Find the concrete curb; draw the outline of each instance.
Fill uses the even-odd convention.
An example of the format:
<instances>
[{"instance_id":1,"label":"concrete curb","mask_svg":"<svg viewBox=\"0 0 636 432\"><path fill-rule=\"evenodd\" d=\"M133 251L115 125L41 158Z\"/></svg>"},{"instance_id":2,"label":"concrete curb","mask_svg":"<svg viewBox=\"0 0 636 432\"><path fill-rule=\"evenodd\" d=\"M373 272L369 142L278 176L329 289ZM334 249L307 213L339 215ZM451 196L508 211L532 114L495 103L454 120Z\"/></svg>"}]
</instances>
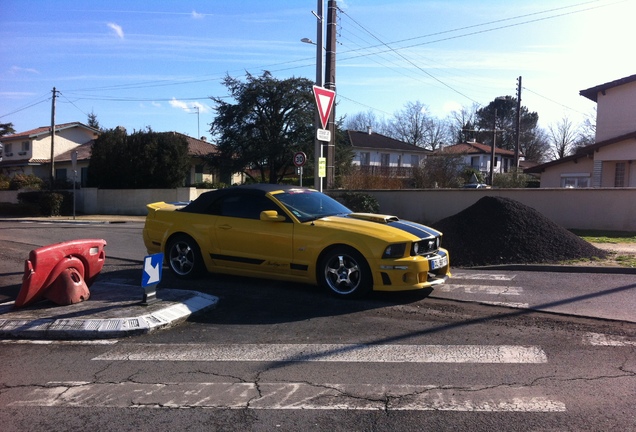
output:
<instances>
[{"instance_id":1,"label":"concrete curb","mask_svg":"<svg viewBox=\"0 0 636 432\"><path fill-rule=\"evenodd\" d=\"M46 309L36 309L12 310L13 302L6 303L0 306L0 337L30 339L69 339L73 340L117 338L149 333L156 330L173 326L185 321L191 315L216 307L218 301L217 297L194 291L163 289L156 294L159 301L144 307L140 302L110 305L111 311L117 310L117 313L100 317L90 311L84 316L69 316L65 313L61 313L58 318L46 318L45 315L54 315L48 310L90 305L90 301L64 307L56 306Z\"/></svg>"}]
</instances>

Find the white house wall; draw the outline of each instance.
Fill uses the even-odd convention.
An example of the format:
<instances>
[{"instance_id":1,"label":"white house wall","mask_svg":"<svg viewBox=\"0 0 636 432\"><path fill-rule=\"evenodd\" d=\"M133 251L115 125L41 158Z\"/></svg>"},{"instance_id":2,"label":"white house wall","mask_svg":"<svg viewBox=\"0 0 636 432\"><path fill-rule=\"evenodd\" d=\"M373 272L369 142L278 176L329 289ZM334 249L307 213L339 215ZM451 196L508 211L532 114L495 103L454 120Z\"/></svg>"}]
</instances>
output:
<instances>
[{"instance_id":1,"label":"white house wall","mask_svg":"<svg viewBox=\"0 0 636 432\"><path fill-rule=\"evenodd\" d=\"M603 141L618 136L633 132L635 128L634 117L634 113L636 113L636 82L630 83L607 89L603 95L602 91L598 93L597 104L596 142Z\"/></svg>"},{"instance_id":2,"label":"white house wall","mask_svg":"<svg viewBox=\"0 0 636 432\"><path fill-rule=\"evenodd\" d=\"M594 160L609 161L636 160L636 139L631 139L622 142L602 147L594 154ZM636 122L631 126L636 128Z\"/></svg>"},{"instance_id":3,"label":"white house wall","mask_svg":"<svg viewBox=\"0 0 636 432\"><path fill-rule=\"evenodd\" d=\"M546 168L541 174L541 188L561 188L561 181L562 177L567 175L588 174L591 180L591 174L593 171L594 161L590 158L585 157L577 159L576 163L573 161L566 162L561 164Z\"/></svg>"},{"instance_id":4,"label":"white house wall","mask_svg":"<svg viewBox=\"0 0 636 432\"><path fill-rule=\"evenodd\" d=\"M64 130L56 134L54 142L54 156L58 156L91 140L94 136L91 132L84 130L79 130L77 127L72 129ZM42 159L49 160L51 155L51 138L50 134L40 136L32 140L31 151L32 151L31 158L34 159Z\"/></svg>"},{"instance_id":5,"label":"white house wall","mask_svg":"<svg viewBox=\"0 0 636 432\"><path fill-rule=\"evenodd\" d=\"M410 153L398 153L387 151L386 152L373 150L374 151L356 151L351 165L361 166L361 154L365 153L369 153L369 166L381 166L381 154L389 154L389 167L399 167L397 166L408 168L413 166L411 163L411 156L417 156L420 162L425 159L425 155L417 155ZM398 157L401 156L401 163L398 165Z\"/></svg>"}]
</instances>

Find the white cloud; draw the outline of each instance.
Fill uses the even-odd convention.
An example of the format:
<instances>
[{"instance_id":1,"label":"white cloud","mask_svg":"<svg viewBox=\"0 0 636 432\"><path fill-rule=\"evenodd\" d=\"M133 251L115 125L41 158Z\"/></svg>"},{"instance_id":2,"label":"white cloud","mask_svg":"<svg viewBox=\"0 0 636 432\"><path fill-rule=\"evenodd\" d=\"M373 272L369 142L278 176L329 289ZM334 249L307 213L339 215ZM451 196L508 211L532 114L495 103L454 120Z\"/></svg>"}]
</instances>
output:
<instances>
[{"instance_id":1,"label":"white cloud","mask_svg":"<svg viewBox=\"0 0 636 432\"><path fill-rule=\"evenodd\" d=\"M178 100L174 98L169 102L172 107L176 108L181 109L189 113L191 113L198 108L200 113L206 113L210 111L209 107L198 102L186 102Z\"/></svg>"},{"instance_id":2,"label":"white cloud","mask_svg":"<svg viewBox=\"0 0 636 432\"><path fill-rule=\"evenodd\" d=\"M114 31L114 32L120 39L124 39L124 33L122 28L120 25L113 23L107 23L107 25L110 29Z\"/></svg>"},{"instance_id":3,"label":"white cloud","mask_svg":"<svg viewBox=\"0 0 636 432\"><path fill-rule=\"evenodd\" d=\"M196 12L197 11L193 10L191 16L195 19L202 19L204 18L204 14Z\"/></svg>"},{"instance_id":4,"label":"white cloud","mask_svg":"<svg viewBox=\"0 0 636 432\"><path fill-rule=\"evenodd\" d=\"M13 74L19 74L23 72L26 73L33 74L37 74L41 73L37 70L33 68L25 68L17 66L12 66L10 69L10 73Z\"/></svg>"}]
</instances>

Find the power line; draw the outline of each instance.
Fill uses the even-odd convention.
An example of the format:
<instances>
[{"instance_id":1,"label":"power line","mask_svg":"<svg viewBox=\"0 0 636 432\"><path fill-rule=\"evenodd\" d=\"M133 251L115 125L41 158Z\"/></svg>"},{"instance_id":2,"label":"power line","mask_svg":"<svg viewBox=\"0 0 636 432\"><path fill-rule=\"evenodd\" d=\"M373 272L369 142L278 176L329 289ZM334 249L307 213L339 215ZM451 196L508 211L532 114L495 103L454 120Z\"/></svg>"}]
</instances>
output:
<instances>
[{"instance_id":1,"label":"power line","mask_svg":"<svg viewBox=\"0 0 636 432\"><path fill-rule=\"evenodd\" d=\"M0 119L17 113L33 107L42 103L43 103L47 102L51 100L51 97L47 95L45 98L36 102L31 103L28 105L24 106L6 114L0 115Z\"/></svg>"}]
</instances>

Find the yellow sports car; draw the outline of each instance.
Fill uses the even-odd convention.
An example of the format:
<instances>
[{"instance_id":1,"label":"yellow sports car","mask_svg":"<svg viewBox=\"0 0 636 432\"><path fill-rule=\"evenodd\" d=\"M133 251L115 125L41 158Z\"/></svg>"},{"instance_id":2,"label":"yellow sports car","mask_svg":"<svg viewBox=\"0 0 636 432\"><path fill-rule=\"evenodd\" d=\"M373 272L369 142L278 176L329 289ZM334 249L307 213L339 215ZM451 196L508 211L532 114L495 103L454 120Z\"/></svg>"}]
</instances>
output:
<instances>
[{"instance_id":1,"label":"yellow sports car","mask_svg":"<svg viewBox=\"0 0 636 432\"><path fill-rule=\"evenodd\" d=\"M322 285L339 297L360 297L373 290L390 291L420 289L444 283L450 275L449 254L441 246L442 234L431 228L391 216L366 213L354 213L342 204L328 196L312 189L283 185L258 184L234 187L207 192L188 204L158 202L147 205L148 211L143 232L144 242L149 254L163 252L170 269L179 277L190 278L207 271Z\"/></svg>"}]
</instances>

